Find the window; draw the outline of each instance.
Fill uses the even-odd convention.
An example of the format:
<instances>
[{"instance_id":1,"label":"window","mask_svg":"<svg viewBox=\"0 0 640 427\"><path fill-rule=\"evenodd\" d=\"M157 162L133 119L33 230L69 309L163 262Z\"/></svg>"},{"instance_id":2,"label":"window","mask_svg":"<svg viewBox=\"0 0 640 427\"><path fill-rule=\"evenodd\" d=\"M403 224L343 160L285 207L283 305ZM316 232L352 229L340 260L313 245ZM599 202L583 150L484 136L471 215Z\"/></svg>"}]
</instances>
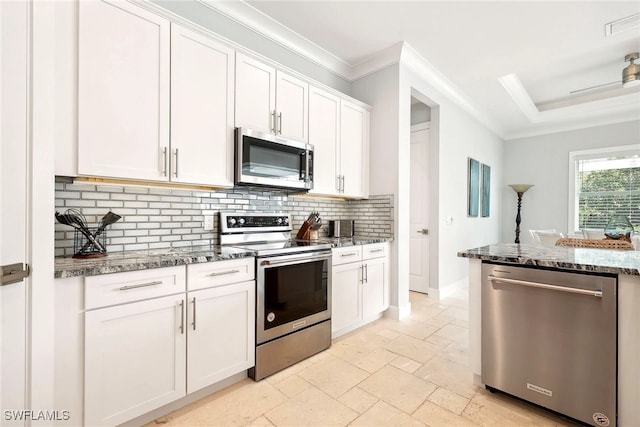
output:
<instances>
[{"instance_id":1,"label":"window","mask_svg":"<svg viewBox=\"0 0 640 427\"><path fill-rule=\"evenodd\" d=\"M573 209L570 208L570 224L574 230L591 229L598 229L603 230L613 214L628 216L636 231L640 233L640 147L631 146L600 150L570 152L570 167L573 184L569 186L573 193Z\"/></svg>"}]
</instances>

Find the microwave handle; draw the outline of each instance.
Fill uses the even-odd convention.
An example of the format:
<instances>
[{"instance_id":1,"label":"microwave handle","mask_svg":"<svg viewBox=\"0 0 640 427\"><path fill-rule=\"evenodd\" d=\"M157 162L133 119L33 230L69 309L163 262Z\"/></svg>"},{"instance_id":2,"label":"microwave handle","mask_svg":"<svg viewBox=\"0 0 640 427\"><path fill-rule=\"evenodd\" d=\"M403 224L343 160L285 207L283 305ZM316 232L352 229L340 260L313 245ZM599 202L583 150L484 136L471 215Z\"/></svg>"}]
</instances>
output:
<instances>
[{"instance_id":1,"label":"microwave handle","mask_svg":"<svg viewBox=\"0 0 640 427\"><path fill-rule=\"evenodd\" d=\"M305 182L307 182L307 184L310 180L309 174L310 162L310 152L311 151L307 150L305 152Z\"/></svg>"}]
</instances>

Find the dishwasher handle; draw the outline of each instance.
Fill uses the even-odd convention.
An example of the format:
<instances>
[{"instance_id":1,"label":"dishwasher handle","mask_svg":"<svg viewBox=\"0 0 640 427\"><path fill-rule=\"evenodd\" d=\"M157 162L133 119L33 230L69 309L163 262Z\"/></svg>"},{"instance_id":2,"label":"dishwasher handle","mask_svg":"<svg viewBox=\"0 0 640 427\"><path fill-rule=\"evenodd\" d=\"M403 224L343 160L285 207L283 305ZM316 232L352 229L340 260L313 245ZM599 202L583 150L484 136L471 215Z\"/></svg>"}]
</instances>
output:
<instances>
[{"instance_id":1,"label":"dishwasher handle","mask_svg":"<svg viewBox=\"0 0 640 427\"><path fill-rule=\"evenodd\" d=\"M500 282L508 284L520 285L525 286L556 291L585 295L597 297L602 298L602 290L588 290L555 285L533 282L513 279L497 277L493 275L488 275L488 279L492 282Z\"/></svg>"}]
</instances>

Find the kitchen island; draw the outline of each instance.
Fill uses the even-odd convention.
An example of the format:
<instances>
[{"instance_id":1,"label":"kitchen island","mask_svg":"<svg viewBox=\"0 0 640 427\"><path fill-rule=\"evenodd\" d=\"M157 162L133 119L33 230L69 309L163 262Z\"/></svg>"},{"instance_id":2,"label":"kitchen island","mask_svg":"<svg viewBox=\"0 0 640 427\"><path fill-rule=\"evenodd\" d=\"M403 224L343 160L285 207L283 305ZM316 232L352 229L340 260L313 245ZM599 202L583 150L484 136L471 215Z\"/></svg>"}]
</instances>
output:
<instances>
[{"instance_id":1,"label":"kitchen island","mask_svg":"<svg viewBox=\"0 0 640 427\"><path fill-rule=\"evenodd\" d=\"M618 316L618 346L618 426L640 426L640 363L640 309L640 252L591 249L535 246L519 244L495 244L459 252L457 256L469 258L469 278L470 366L474 376L474 382L481 386L482 363L481 358L482 317L481 306L482 264L488 262L527 267L541 268L552 271L590 273L607 273L617 276ZM574 357L586 357L583 353Z\"/></svg>"}]
</instances>

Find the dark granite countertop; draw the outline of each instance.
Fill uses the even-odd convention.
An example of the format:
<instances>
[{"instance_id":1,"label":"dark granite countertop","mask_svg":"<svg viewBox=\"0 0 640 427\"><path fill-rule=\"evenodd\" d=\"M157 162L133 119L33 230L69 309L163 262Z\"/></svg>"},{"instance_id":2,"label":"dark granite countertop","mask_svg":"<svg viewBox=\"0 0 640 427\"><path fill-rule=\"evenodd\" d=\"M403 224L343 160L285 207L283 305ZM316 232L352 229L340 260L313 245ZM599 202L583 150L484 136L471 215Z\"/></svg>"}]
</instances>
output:
<instances>
[{"instance_id":1,"label":"dark granite countertop","mask_svg":"<svg viewBox=\"0 0 640 427\"><path fill-rule=\"evenodd\" d=\"M135 251L110 253L106 257L88 259L62 258L55 258L55 278L62 278L80 276L88 276L174 266L242 258L254 256L255 252L235 248L215 246L194 247Z\"/></svg>"},{"instance_id":2,"label":"dark granite countertop","mask_svg":"<svg viewBox=\"0 0 640 427\"><path fill-rule=\"evenodd\" d=\"M458 256L462 257L516 264L549 267L566 270L600 272L640 276L640 251L608 250L585 248L546 247L521 244L500 243L458 252Z\"/></svg>"},{"instance_id":3,"label":"dark granite countertop","mask_svg":"<svg viewBox=\"0 0 640 427\"><path fill-rule=\"evenodd\" d=\"M54 278L60 278L83 276L90 276L113 273L183 265L225 260L255 256L254 252L248 250L216 245L208 246L121 252L109 253L106 257L86 259L78 259L67 257L60 257L55 259ZM330 243L332 247L338 247L379 243L392 241L388 238L356 237L349 238L327 238L319 239L324 243Z\"/></svg>"}]
</instances>

